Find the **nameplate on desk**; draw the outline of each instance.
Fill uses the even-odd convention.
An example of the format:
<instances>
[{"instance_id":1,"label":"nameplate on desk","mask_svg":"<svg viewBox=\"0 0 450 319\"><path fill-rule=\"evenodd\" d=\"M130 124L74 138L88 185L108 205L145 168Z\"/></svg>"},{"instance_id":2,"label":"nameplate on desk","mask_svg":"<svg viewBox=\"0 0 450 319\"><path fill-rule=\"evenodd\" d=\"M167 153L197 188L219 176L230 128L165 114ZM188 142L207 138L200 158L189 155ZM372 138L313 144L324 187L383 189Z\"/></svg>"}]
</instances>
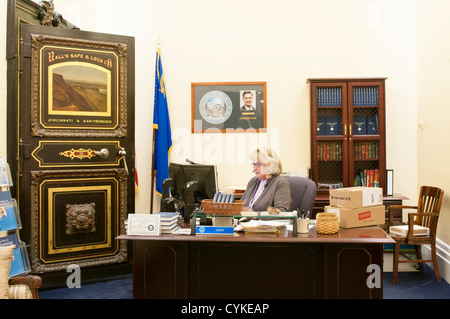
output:
<instances>
[{"instance_id":1,"label":"nameplate on desk","mask_svg":"<svg viewBox=\"0 0 450 319\"><path fill-rule=\"evenodd\" d=\"M128 226L127 235L142 235L159 236L161 233L161 226L160 228L161 223L160 218L162 217L158 214L128 214Z\"/></svg>"},{"instance_id":2,"label":"nameplate on desk","mask_svg":"<svg viewBox=\"0 0 450 319\"><path fill-rule=\"evenodd\" d=\"M234 233L234 227L232 226L208 226L198 225L200 226L196 226L196 234L199 235L233 235Z\"/></svg>"}]
</instances>

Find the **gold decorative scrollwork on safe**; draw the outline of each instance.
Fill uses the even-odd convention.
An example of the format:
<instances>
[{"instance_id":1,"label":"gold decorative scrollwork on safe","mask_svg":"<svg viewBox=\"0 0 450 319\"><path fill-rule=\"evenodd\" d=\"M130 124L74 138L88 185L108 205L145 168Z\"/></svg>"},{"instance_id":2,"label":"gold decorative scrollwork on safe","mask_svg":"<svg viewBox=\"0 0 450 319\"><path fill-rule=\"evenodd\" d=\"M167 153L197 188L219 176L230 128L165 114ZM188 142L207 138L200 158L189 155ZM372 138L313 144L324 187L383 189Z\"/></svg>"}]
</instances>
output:
<instances>
[{"instance_id":1,"label":"gold decorative scrollwork on safe","mask_svg":"<svg viewBox=\"0 0 450 319\"><path fill-rule=\"evenodd\" d=\"M71 159L77 158L81 160L86 158L91 159L91 158L96 156L96 151L90 148L86 150L87 149L80 148L76 150L72 148L71 150L67 150L58 154L61 156L63 156L67 157Z\"/></svg>"}]
</instances>

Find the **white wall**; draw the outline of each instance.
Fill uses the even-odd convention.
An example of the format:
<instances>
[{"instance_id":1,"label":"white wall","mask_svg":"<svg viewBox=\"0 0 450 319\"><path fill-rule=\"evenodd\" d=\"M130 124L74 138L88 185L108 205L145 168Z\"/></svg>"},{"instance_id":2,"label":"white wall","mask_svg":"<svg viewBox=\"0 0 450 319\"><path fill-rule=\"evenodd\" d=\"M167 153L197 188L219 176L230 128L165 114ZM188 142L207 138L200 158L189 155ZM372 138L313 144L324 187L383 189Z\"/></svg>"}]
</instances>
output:
<instances>
[{"instance_id":1,"label":"white wall","mask_svg":"<svg viewBox=\"0 0 450 319\"><path fill-rule=\"evenodd\" d=\"M437 234L438 240L438 252L442 260L447 260L440 264L441 275L446 277L448 282L450 276L450 234L449 230L450 224L450 167L449 163L450 149L446 146L450 138L449 124L450 114L450 92L449 88L450 78L450 21L446 13L450 11L450 3L445 0L432 0L424 2L418 1L417 19L418 27L418 106L418 122L421 126L418 136L418 179L419 185L425 185L436 186L444 189L444 199L439 221Z\"/></svg>"},{"instance_id":2,"label":"white wall","mask_svg":"<svg viewBox=\"0 0 450 319\"><path fill-rule=\"evenodd\" d=\"M417 187L417 124L416 17L415 0L326 0L314 1L282 0L277 2L256 0L239 1L197 0L188 1L176 0L155 1L133 0L124 3L118 0L54 0L56 10L84 30L135 36L136 40L136 145L140 189L136 197L136 213L149 212L151 153L155 50L157 39L160 38L174 145L171 160L181 162L187 157L198 162L213 162L218 165L221 189L233 185L245 185L252 175L247 155L259 143L267 143L276 149L282 158L284 170L305 175L310 164L310 140L309 89L306 79L312 77L387 77L387 167L395 170L394 190L415 199ZM255 134L191 134L191 82L267 81L267 133ZM5 90L3 80L0 89Z\"/></svg>"}]
</instances>

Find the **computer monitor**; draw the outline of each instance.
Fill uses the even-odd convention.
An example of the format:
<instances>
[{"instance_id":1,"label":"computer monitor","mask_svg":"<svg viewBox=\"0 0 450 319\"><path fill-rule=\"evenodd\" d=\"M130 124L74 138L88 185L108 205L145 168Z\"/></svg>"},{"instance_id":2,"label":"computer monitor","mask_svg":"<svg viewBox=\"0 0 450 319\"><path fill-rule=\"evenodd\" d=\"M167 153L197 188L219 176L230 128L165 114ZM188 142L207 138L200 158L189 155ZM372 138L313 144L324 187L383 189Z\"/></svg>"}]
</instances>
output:
<instances>
[{"instance_id":1,"label":"computer monitor","mask_svg":"<svg viewBox=\"0 0 450 319\"><path fill-rule=\"evenodd\" d=\"M190 184L196 183L196 187L194 191L195 201L196 203L200 203L204 199L212 199L217 191L217 171L215 165L195 164L188 164L183 166L184 175L185 181L185 187L184 191L186 192L186 186L189 182Z\"/></svg>"},{"instance_id":2,"label":"computer monitor","mask_svg":"<svg viewBox=\"0 0 450 319\"><path fill-rule=\"evenodd\" d=\"M175 163L170 163L169 166L169 178L171 182L169 186L170 192L173 197L179 198L183 198L183 194L186 181L185 181L183 168L183 164Z\"/></svg>"},{"instance_id":3,"label":"computer monitor","mask_svg":"<svg viewBox=\"0 0 450 319\"><path fill-rule=\"evenodd\" d=\"M163 196L161 199L161 209L165 211L178 211L182 212L185 222L188 222L191 215L200 204L203 199L212 199L218 190L217 181L218 183L217 173L217 169L215 165L196 164L191 162L191 164L187 164L169 163L169 177L163 183Z\"/></svg>"},{"instance_id":4,"label":"computer monitor","mask_svg":"<svg viewBox=\"0 0 450 319\"><path fill-rule=\"evenodd\" d=\"M202 199L212 199L218 190L218 185L217 170L215 165L197 164L187 164L169 163L169 178L164 181L164 187L162 203L165 209L172 208L171 202L174 199L168 199L168 191L165 190L169 187L171 196L176 199L181 199L183 202L183 214L186 222L188 222L191 214L201 203Z\"/></svg>"}]
</instances>

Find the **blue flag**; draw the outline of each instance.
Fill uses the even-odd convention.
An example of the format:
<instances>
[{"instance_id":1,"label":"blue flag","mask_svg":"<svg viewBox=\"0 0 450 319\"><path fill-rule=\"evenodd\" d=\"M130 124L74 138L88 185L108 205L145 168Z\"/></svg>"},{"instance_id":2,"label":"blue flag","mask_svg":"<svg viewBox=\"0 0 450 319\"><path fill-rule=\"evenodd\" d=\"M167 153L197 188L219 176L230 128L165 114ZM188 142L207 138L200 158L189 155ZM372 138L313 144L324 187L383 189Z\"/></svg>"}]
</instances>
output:
<instances>
[{"instance_id":1,"label":"blue flag","mask_svg":"<svg viewBox=\"0 0 450 319\"><path fill-rule=\"evenodd\" d=\"M153 125L155 137L154 166L154 174L156 174L156 192L161 196L163 192L163 181L169 177L169 154L172 147L172 143L170 122L164 80L163 70L161 62L161 53L158 47L156 58L155 83L154 113L153 118Z\"/></svg>"}]
</instances>

